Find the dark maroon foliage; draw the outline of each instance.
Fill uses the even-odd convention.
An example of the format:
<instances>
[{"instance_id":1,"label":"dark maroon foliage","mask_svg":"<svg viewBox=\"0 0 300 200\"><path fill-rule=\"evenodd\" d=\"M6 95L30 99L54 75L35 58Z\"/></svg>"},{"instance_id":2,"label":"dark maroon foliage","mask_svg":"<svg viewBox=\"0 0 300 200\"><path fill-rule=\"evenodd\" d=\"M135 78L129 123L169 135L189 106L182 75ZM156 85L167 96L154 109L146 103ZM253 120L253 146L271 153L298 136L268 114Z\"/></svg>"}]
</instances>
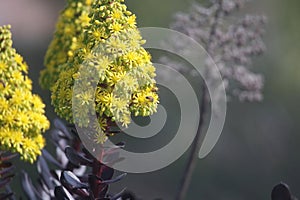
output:
<instances>
[{"instance_id":1,"label":"dark maroon foliage","mask_svg":"<svg viewBox=\"0 0 300 200\"><path fill-rule=\"evenodd\" d=\"M115 170L105 165L95 158L85 149L80 140L74 127L67 128L60 120L56 119L54 123L55 128L51 132L52 140L56 148L56 158L51 155L48 151L44 149L41 156L38 158L37 165L39 176L38 182L35 187L26 173L23 171L22 182L23 188L26 195L30 200L51 199L65 200L74 199L84 199L88 200L92 199L103 200L109 200L136 199L128 191L124 190L117 194L110 194L109 189L110 184L112 184L124 178L127 174L121 174L117 176L114 176ZM117 144L121 149L124 145L124 143ZM102 152L102 157L106 155L107 150Z\"/></svg>"},{"instance_id":2,"label":"dark maroon foliage","mask_svg":"<svg viewBox=\"0 0 300 200\"><path fill-rule=\"evenodd\" d=\"M14 171L14 167L10 160L16 156L16 154L12 154L5 151L0 151L0 200L10 199L14 199L13 193L11 190L9 186L9 184L14 176L13 169Z\"/></svg>"},{"instance_id":3,"label":"dark maroon foliage","mask_svg":"<svg viewBox=\"0 0 300 200\"><path fill-rule=\"evenodd\" d=\"M284 183L281 183L277 185L273 188L271 195L271 199L274 200L297 200L297 198L293 196L288 185Z\"/></svg>"}]
</instances>

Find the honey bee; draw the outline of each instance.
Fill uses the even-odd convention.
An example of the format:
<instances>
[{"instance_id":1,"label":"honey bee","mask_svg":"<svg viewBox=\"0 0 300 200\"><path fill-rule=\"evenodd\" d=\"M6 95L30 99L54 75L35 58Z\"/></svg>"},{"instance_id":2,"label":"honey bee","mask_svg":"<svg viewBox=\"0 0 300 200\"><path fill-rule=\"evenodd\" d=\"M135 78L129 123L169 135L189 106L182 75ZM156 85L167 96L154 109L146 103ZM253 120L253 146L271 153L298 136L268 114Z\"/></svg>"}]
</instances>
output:
<instances>
[{"instance_id":1,"label":"honey bee","mask_svg":"<svg viewBox=\"0 0 300 200\"><path fill-rule=\"evenodd\" d=\"M151 96L146 96L146 99L150 101L151 102L155 101L153 100L155 99Z\"/></svg>"},{"instance_id":2,"label":"honey bee","mask_svg":"<svg viewBox=\"0 0 300 200\"><path fill-rule=\"evenodd\" d=\"M153 92L157 92L158 90L157 86L156 88L155 86L154 89L153 87L151 91Z\"/></svg>"}]
</instances>

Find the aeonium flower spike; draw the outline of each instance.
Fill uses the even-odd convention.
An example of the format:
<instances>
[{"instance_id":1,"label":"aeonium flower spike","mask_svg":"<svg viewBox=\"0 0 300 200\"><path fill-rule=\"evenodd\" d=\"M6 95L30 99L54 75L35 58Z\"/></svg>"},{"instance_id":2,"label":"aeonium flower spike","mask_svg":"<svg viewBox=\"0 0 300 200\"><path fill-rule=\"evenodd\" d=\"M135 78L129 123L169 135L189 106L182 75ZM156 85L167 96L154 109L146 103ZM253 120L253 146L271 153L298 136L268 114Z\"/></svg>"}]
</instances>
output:
<instances>
[{"instance_id":1,"label":"aeonium flower spike","mask_svg":"<svg viewBox=\"0 0 300 200\"><path fill-rule=\"evenodd\" d=\"M65 63L74 56L74 52L77 48L79 38L84 29L89 23L90 17L88 16L91 8L91 5L94 0L68 0L67 6L60 14L58 21L56 25L56 29L52 40L48 48L44 61L45 69L41 71L40 82L41 87L45 89L50 89L54 84L58 78L60 71L60 65Z\"/></svg>"},{"instance_id":2,"label":"aeonium flower spike","mask_svg":"<svg viewBox=\"0 0 300 200\"><path fill-rule=\"evenodd\" d=\"M107 139L112 125L118 123L126 127L130 124L131 120L130 115L141 116L147 116L152 115L156 111L158 103L157 87L154 78L156 76L155 69L151 62L151 56L142 46L145 42L142 38L136 26L136 17L127 8L123 0L96 0L92 5L89 24L85 29L75 52L73 59L69 59L67 63L61 66L61 72L57 81L52 89L52 102L58 115L82 127L98 127L97 130L95 141L102 143ZM92 113L94 106L98 119L97 124L91 124L89 117ZM96 90L88 89L90 85L96 85ZM75 79L80 86L74 89ZM72 108L74 101L78 106Z\"/></svg>"},{"instance_id":3,"label":"aeonium flower spike","mask_svg":"<svg viewBox=\"0 0 300 200\"><path fill-rule=\"evenodd\" d=\"M8 150L12 152L18 152L21 156L21 158L32 163L35 161L37 156L41 154L41 149L45 146L45 141L41 133L49 128L49 122L44 114L44 105L39 96L31 93L32 87L31 80L28 78L27 73L28 67L21 57L12 46L12 42L10 30L10 26L0 26L0 150Z\"/></svg>"}]
</instances>

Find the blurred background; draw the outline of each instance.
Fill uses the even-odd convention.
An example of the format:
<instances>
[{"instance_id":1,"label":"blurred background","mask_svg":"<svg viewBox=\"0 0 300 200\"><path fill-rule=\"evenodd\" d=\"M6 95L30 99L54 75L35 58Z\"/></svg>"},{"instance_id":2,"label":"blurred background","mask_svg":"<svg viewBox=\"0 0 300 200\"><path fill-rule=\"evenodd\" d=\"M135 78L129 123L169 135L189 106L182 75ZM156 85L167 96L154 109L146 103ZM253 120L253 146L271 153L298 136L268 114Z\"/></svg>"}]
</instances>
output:
<instances>
[{"instance_id":1,"label":"blurred background","mask_svg":"<svg viewBox=\"0 0 300 200\"><path fill-rule=\"evenodd\" d=\"M228 108L225 126L221 137L213 151L205 159L199 160L192 181L187 199L224 200L234 200L249 199L263 200L270 199L270 193L273 186L282 180L289 184L295 196L300 197L300 125L299 121L300 115L300 68L298 59L300 54L300 14L299 10L300 2L296 0L283 1L279 0L254 0L243 8L242 12L264 14L268 16L268 25L265 40L267 51L263 56L255 60L253 70L262 73L265 77L264 101L257 103L242 103L235 100L228 102ZM34 92L42 96L47 105L47 114L50 120L56 116L50 103L50 93L41 89L38 83L39 72L43 67L43 58L53 33L59 12L64 7L65 2L61 0L17 0L7 1L0 2L0 25L11 24L13 34L14 46L28 64L30 68L29 75L33 82ZM145 200L160 198L165 200L174 199L187 158L187 153L177 161L164 169L154 172L143 174L130 174L111 190L117 190L124 186L138 195L137 196ZM145 0L141 1L127 0L126 3L131 11L136 14L139 27L153 26L160 27L168 27L172 20L172 16L179 11L187 11L193 0ZM35 172L35 167L25 163L19 164L30 170L33 177ZM19 177L14 179L15 185L19 185ZM49 141L47 148L52 149ZM21 197L23 192L18 192Z\"/></svg>"}]
</instances>

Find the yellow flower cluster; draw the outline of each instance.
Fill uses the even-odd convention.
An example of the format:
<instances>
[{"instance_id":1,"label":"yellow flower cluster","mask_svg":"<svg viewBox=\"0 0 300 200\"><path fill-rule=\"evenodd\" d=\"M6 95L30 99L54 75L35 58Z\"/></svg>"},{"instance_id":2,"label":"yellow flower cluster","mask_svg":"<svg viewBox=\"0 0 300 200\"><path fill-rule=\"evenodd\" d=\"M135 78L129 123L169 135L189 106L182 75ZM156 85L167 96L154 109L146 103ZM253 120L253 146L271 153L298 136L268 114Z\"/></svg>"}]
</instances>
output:
<instances>
[{"instance_id":1,"label":"yellow flower cluster","mask_svg":"<svg viewBox=\"0 0 300 200\"><path fill-rule=\"evenodd\" d=\"M49 122L44 114L44 108L45 106L39 97L31 93L32 85L31 80L26 76L28 68L22 57L12 48L12 43L10 30L10 26L2 26L0 29L0 148L2 149L20 153L21 158L32 163L35 161L37 156L41 154L41 150L45 144L44 137L40 134L49 128Z\"/></svg>"},{"instance_id":2,"label":"yellow flower cluster","mask_svg":"<svg viewBox=\"0 0 300 200\"><path fill-rule=\"evenodd\" d=\"M58 78L60 70L59 66L67 62L69 58L72 58L77 47L78 41L80 40L79 38L85 26L89 25L90 17L88 16L91 6L92 0L78 0L76 1L72 0L68 0L68 4L64 10L60 14L52 42L50 44L47 52L45 57L44 64L47 68L41 71L40 81L40 85L45 89L50 89L54 84Z\"/></svg>"},{"instance_id":3,"label":"yellow flower cluster","mask_svg":"<svg viewBox=\"0 0 300 200\"><path fill-rule=\"evenodd\" d=\"M52 102L58 115L68 120L77 124L81 127L99 127L99 126L91 124L89 117L95 107L100 127L98 129L96 141L102 144L106 139L109 134L110 123L119 123L126 127L131 121L130 115L141 116L148 116L156 112L157 106L159 102L154 77L156 76L154 67L151 62L151 56L142 46L145 42L142 38L136 26L136 16L130 12L124 4L124 0L96 0L92 5L91 11L89 15L90 19L89 25L85 28L74 54L73 58L68 60L66 64L60 66L61 72L58 79L52 89ZM97 86L95 91L90 85ZM77 105L74 109L71 105ZM77 85L74 88L75 80Z\"/></svg>"}]
</instances>

